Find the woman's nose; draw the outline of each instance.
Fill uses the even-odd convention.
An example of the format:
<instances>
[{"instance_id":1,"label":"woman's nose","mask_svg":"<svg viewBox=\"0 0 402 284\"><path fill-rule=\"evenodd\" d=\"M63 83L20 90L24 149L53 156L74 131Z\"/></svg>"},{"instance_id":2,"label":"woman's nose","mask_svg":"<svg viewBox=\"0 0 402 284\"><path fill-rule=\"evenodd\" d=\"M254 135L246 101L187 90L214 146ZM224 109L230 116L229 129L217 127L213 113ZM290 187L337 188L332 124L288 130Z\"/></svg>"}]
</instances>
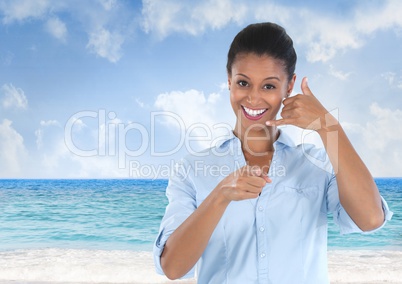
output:
<instances>
[{"instance_id":1,"label":"woman's nose","mask_svg":"<svg viewBox=\"0 0 402 284\"><path fill-rule=\"evenodd\" d=\"M250 90L250 91L247 95L247 102L251 104L252 105L257 105L261 97L261 96L258 90L252 89L254 90Z\"/></svg>"}]
</instances>

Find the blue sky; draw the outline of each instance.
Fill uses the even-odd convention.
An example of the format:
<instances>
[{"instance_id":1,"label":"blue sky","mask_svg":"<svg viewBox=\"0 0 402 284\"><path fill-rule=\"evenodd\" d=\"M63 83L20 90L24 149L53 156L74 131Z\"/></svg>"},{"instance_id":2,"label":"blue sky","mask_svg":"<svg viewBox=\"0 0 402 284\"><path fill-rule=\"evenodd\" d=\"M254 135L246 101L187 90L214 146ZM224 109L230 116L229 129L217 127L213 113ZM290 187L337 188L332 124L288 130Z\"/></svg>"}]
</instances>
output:
<instances>
[{"instance_id":1,"label":"blue sky","mask_svg":"<svg viewBox=\"0 0 402 284\"><path fill-rule=\"evenodd\" d=\"M252 22L271 21L284 26L293 39L298 55L296 93L300 91L301 78L308 75L310 87L326 108L336 114L356 148L374 176L401 176L402 170L402 33L402 1L257 1L235 0L198 1L160 0L129 1L117 0L60 1L40 0L1 0L0 5L0 178L64 178L165 177L173 162L185 154L211 145L219 135L224 134L235 123L229 102L225 67L227 51L232 39L241 28ZM296 141L302 140L319 144L317 137L292 127L285 128Z\"/></svg>"}]
</instances>

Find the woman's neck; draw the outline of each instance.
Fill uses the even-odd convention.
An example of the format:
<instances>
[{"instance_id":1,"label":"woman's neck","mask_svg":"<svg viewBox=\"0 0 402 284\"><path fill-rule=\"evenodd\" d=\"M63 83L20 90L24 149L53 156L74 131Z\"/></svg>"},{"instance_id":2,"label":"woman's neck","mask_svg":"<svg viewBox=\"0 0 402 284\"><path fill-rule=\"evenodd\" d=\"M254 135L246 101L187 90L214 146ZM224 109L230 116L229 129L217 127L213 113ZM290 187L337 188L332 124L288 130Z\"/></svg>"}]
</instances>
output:
<instances>
[{"instance_id":1,"label":"woman's neck","mask_svg":"<svg viewBox=\"0 0 402 284\"><path fill-rule=\"evenodd\" d=\"M279 134L279 130L275 127L262 127L258 129L250 131L247 131L240 126L234 129L234 134L240 139L242 146L243 153L247 156L264 156L273 153L274 149L273 145Z\"/></svg>"}]
</instances>

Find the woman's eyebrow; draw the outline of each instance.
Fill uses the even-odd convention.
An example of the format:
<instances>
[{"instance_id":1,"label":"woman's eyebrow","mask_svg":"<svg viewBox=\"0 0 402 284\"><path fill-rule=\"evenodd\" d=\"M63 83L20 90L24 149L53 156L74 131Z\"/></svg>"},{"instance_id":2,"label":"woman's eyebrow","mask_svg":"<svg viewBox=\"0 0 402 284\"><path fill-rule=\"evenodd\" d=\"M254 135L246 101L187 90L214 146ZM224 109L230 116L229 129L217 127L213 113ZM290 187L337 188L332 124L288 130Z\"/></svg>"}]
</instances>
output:
<instances>
[{"instance_id":1,"label":"woman's eyebrow","mask_svg":"<svg viewBox=\"0 0 402 284\"><path fill-rule=\"evenodd\" d=\"M263 79L264 81L267 80L272 80L272 79L276 80L281 81L279 77L273 76L271 76ZM238 73L235 75L239 75L248 78L246 79L250 79L248 76L242 73Z\"/></svg>"}]
</instances>

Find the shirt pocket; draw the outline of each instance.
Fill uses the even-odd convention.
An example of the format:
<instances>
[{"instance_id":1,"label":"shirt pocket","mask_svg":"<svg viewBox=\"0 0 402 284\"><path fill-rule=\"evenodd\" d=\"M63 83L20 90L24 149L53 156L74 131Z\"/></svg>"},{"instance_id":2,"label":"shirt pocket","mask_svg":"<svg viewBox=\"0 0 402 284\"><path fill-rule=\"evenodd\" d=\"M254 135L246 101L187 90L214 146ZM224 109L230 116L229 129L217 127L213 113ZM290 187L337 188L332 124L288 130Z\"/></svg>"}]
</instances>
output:
<instances>
[{"instance_id":1,"label":"shirt pocket","mask_svg":"<svg viewBox=\"0 0 402 284\"><path fill-rule=\"evenodd\" d=\"M286 198L289 203L289 206L293 206L299 213L300 221L305 229L313 224L320 226L326 223L326 214L321 210L323 202L323 197L318 186L297 187L291 186L284 186L284 192L286 192Z\"/></svg>"},{"instance_id":2,"label":"shirt pocket","mask_svg":"<svg viewBox=\"0 0 402 284\"><path fill-rule=\"evenodd\" d=\"M318 190L318 186L302 187L285 186L283 190L288 194L290 199L303 200L307 203L310 202L315 203L315 202L319 196Z\"/></svg>"},{"instance_id":3,"label":"shirt pocket","mask_svg":"<svg viewBox=\"0 0 402 284\"><path fill-rule=\"evenodd\" d=\"M324 193L318 186L307 186L303 187L293 186L283 186L275 188L272 192L267 203L267 220L275 231L275 235L283 237L290 236L298 236L304 239L309 238L310 234L314 234L318 230L323 230L327 223L327 215L321 210L323 202L325 202ZM291 241L292 239L285 238Z\"/></svg>"}]
</instances>

